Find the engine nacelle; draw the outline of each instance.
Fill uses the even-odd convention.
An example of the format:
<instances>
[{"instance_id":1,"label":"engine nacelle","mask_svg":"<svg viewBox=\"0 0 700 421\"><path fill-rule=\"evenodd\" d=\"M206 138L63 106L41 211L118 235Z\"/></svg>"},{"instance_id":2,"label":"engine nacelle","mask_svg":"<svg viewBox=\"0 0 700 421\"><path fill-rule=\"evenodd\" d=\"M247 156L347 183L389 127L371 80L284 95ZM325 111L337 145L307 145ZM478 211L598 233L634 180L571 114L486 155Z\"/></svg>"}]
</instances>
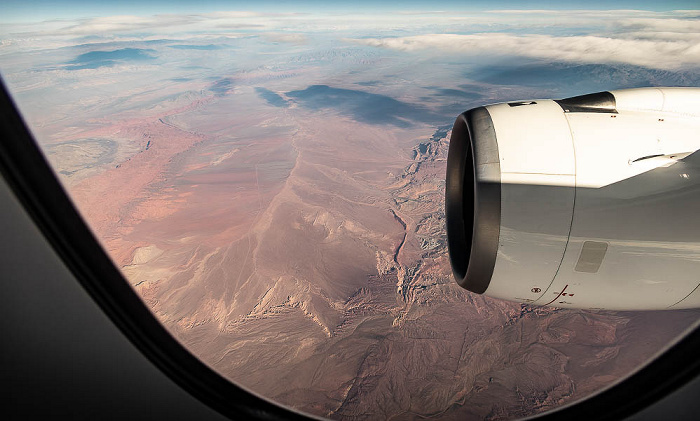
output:
<instances>
[{"instance_id":1,"label":"engine nacelle","mask_svg":"<svg viewBox=\"0 0 700 421\"><path fill-rule=\"evenodd\" d=\"M447 163L446 208L449 252L455 278L465 289L490 296L529 304L594 309L639 310L700 307L700 138L700 88L642 88L598 93L559 100L520 101L475 108L460 115L454 124Z\"/></svg>"}]
</instances>

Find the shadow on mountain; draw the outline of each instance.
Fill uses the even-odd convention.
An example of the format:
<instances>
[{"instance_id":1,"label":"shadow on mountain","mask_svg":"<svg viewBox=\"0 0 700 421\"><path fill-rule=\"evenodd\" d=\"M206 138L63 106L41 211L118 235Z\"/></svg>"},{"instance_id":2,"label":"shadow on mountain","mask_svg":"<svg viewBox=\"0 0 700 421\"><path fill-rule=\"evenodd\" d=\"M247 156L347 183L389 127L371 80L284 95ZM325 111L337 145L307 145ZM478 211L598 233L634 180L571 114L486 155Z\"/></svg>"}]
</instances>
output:
<instances>
[{"instance_id":1,"label":"shadow on mountain","mask_svg":"<svg viewBox=\"0 0 700 421\"><path fill-rule=\"evenodd\" d=\"M256 87L255 90L259 97L263 99L270 105L277 107L285 107L289 105L286 100L276 93L265 88L261 87Z\"/></svg>"},{"instance_id":2,"label":"shadow on mountain","mask_svg":"<svg viewBox=\"0 0 700 421\"><path fill-rule=\"evenodd\" d=\"M287 96L294 99L301 105L312 110L333 109L358 121L371 124L389 124L399 127L407 127L416 122L431 123L444 120L430 110L424 107L400 101L385 95L375 94L357 90L335 88L324 85L312 85L303 90L287 92Z\"/></svg>"},{"instance_id":3,"label":"shadow on mountain","mask_svg":"<svg viewBox=\"0 0 700 421\"><path fill-rule=\"evenodd\" d=\"M233 80L230 78L222 78L217 80L209 87L209 91L213 92L215 96L220 97L225 95L230 92L233 88Z\"/></svg>"},{"instance_id":4,"label":"shadow on mountain","mask_svg":"<svg viewBox=\"0 0 700 421\"><path fill-rule=\"evenodd\" d=\"M466 90L450 88L442 88L434 86L425 86L424 89L431 91L428 95L420 97L419 100L426 104L430 104L435 113L447 121L453 121L455 117L468 109L483 105L484 101L484 95L476 91L483 88L476 86L465 87Z\"/></svg>"},{"instance_id":5,"label":"shadow on mountain","mask_svg":"<svg viewBox=\"0 0 700 421\"><path fill-rule=\"evenodd\" d=\"M466 75L474 80L496 85L528 86L552 90L554 95L565 97L585 93L645 86L697 86L700 81L700 73L696 72L669 71L622 64L617 65L597 64L541 63L534 63L522 66L508 66L502 65L481 67L474 72Z\"/></svg>"},{"instance_id":6,"label":"shadow on mountain","mask_svg":"<svg viewBox=\"0 0 700 421\"><path fill-rule=\"evenodd\" d=\"M152 60L157 57L150 55L156 50L133 48L125 48L111 51L93 51L81 54L67 64L72 64L64 69L70 70L93 69L101 67L109 67L127 62Z\"/></svg>"}]
</instances>

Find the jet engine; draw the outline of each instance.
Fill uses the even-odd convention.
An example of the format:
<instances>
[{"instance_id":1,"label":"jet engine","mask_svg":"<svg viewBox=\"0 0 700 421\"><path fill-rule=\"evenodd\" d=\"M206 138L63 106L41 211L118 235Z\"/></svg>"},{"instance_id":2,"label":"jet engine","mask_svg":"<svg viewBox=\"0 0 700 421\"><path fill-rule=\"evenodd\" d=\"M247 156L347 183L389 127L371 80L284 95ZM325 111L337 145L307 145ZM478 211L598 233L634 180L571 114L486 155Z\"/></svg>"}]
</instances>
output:
<instances>
[{"instance_id":1,"label":"jet engine","mask_svg":"<svg viewBox=\"0 0 700 421\"><path fill-rule=\"evenodd\" d=\"M597 93L558 100L538 100L509 102L471 109L457 117L450 142L446 178L446 213L449 253L455 279L463 287L475 293L528 304L575 308L629 310L700 308L700 140L700 88L642 88Z\"/></svg>"}]
</instances>

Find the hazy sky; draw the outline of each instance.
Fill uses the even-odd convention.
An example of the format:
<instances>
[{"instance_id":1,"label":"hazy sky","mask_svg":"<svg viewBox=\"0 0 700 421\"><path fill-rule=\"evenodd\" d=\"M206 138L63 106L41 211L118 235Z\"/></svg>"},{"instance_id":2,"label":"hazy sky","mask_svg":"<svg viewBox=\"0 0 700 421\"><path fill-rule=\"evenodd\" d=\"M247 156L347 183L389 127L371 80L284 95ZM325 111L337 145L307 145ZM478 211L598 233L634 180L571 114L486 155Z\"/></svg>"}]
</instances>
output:
<instances>
[{"instance_id":1,"label":"hazy sky","mask_svg":"<svg viewBox=\"0 0 700 421\"><path fill-rule=\"evenodd\" d=\"M97 1L91 0L3 0L0 4L0 22L32 21L116 15L145 15L169 13L204 13L226 10L251 10L269 13L295 13L360 12L373 13L379 11L430 11L465 10L514 9L557 9L561 10L582 9L630 9L660 11L699 9L697 0L619 0L614 2L599 0L538 0L534 1L512 0L498 1L478 0L474 1L456 0L427 1L410 0L377 2L373 0L357 0L350 2L333 2L317 0L289 1L272 0L238 1L213 0L207 1L175 0L158 0L152 1L130 0Z\"/></svg>"}]
</instances>

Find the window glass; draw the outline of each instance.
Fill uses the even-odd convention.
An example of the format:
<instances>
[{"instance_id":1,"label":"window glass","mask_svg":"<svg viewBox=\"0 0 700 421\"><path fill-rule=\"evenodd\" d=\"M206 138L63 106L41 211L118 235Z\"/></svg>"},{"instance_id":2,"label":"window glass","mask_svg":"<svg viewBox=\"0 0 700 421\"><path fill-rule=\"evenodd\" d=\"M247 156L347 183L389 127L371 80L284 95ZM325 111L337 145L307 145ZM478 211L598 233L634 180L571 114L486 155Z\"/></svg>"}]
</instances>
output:
<instances>
[{"instance_id":1,"label":"window glass","mask_svg":"<svg viewBox=\"0 0 700 421\"><path fill-rule=\"evenodd\" d=\"M203 361L233 381L274 400L312 414L334 418L437 417L479 419L511 419L539 413L585 397L632 372L699 319L698 310L626 312L535 307L469 293L454 282L447 254L444 207L446 157L454 118L466 109L497 102L563 97L638 86L700 86L700 12L678 10L633 10L647 7L624 1L624 10L577 10L581 5L564 2L560 10L492 10L491 4L399 4L382 8L338 6L247 4L240 7L154 3L146 6L92 5L69 1L63 10L8 2L0 18L0 71L38 142L75 203L129 283L172 334Z\"/></svg>"}]
</instances>

